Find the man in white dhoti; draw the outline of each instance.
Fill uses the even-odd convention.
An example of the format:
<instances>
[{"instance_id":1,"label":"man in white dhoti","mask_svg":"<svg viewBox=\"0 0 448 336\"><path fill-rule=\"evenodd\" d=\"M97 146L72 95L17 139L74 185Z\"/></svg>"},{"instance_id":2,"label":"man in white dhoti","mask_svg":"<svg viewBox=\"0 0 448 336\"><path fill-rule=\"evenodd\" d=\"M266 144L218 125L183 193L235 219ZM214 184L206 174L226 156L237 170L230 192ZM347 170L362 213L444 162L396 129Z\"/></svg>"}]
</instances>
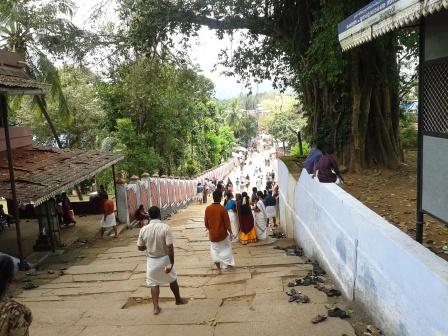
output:
<instances>
[{"instance_id":1,"label":"man in white dhoti","mask_svg":"<svg viewBox=\"0 0 448 336\"><path fill-rule=\"evenodd\" d=\"M272 219L273 221L273 226L277 228L276 219L276 207L277 203L276 199L273 195L273 193L271 189L269 192L268 190L268 195L263 201L266 208L267 224L269 227L269 220Z\"/></svg>"},{"instance_id":2,"label":"man in white dhoti","mask_svg":"<svg viewBox=\"0 0 448 336\"><path fill-rule=\"evenodd\" d=\"M101 237L102 239L107 228L113 228L115 235L114 237L117 238L118 236L117 227L114 209L115 208L113 200L107 199L104 202L103 206L103 210L104 214L102 218L100 223L101 227Z\"/></svg>"},{"instance_id":3,"label":"man in white dhoti","mask_svg":"<svg viewBox=\"0 0 448 336\"><path fill-rule=\"evenodd\" d=\"M204 222L206 227L209 232L209 237L211 244L211 257L218 270L218 274L221 274L221 269L225 269L234 267L235 263L232 251L231 237L233 235L229 217L227 210L221 205L222 195L219 191L215 191L213 194L214 203L206 208Z\"/></svg>"},{"instance_id":4,"label":"man in white dhoti","mask_svg":"<svg viewBox=\"0 0 448 336\"><path fill-rule=\"evenodd\" d=\"M159 295L160 291L159 286L165 284L169 284L175 298L176 305L186 304L188 302L181 298L179 287L177 281L177 276L174 265L174 257L173 236L169 226L161 222L161 213L158 207L153 206L149 210L150 223L141 229L138 237L137 246L140 251L146 251L147 261L147 277L146 275L147 286L151 288L151 293L154 309L154 314L157 315L160 313L161 309L159 305Z\"/></svg>"}]
</instances>

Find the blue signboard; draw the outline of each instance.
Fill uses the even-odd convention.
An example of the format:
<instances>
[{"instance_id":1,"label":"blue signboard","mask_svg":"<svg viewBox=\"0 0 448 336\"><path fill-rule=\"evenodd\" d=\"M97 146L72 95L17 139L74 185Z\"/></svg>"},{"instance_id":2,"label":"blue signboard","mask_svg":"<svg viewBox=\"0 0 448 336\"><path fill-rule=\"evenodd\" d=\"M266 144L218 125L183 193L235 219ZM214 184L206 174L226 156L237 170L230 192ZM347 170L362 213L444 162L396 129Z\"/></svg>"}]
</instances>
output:
<instances>
[{"instance_id":1,"label":"blue signboard","mask_svg":"<svg viewBox=\"0 0 448 336\"><path fill-rule=\"evenodd\" d=\"M394 11L393 5L402 0L375 0L370 3L356 12L340 23L338 25L338 30L339 34L340 34L352 28L384 10L392 9L390 15L392 15ZM387 13L384 14L387 16Z\"/></svg>"},{"instance_id":2,"label":"blue signboard","mask_svg":"<svg viewBox=\"0 0 448 336\"><path fill-rule=\"evenodd\" d=\"M421 0L374 0L364 7L340 23L338 25L339 38L342 46L346 48L356 43L363 43L372 39L374 32L384 34L387 30L391 30L398 25L401 26L409 20L415 20L416 12L420 15L420 8Z\"/></svg>"}]
</instances>

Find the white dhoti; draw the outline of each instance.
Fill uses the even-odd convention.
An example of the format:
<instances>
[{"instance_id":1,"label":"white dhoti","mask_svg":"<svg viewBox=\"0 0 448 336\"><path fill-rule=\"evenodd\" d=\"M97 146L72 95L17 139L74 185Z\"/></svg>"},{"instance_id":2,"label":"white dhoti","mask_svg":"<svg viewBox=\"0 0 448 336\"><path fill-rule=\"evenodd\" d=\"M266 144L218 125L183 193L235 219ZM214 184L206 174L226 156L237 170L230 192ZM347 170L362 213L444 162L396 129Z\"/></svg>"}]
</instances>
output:
<instances>
[{"instance_id":1,"label":"white dhoti","mask_svg":"<svg viewBox=\"0 0 448 336\"><path fill-rule=\"evenodd\" d=\"M211 256L214 263L220 263L221 267L225 269L229 266L235 266L235 263L232 251L232 246L229 237L220 242L211 242Z\"/></svg>"},{"instance_id":2,"label":"white dhoti","mask_svg":"<svg viewBox=\"0 0 448 336\"><path fill-rule=\"evenodd\" d=\"M257 233L257 237L259 240L263 240L267 239L267 224L266 217L262 214L264 213L259 212L254 214L255 224L255 226L254 224Z\"/></svg>"},{"instance_id":3,"label":"white dhoti","mask_svg":"<svg viewBox=\"0 0 448 336\"><path fill-rule=\"evenodd\" d=\"M235 238L231 241L234 242L238 242L239 240L239 227L237 215L233 210L229 210L228 213L231 225L232 233Z\"/></svg>"},{"instance_id":4,"label":"white dhoti","mask_svg":"<svg viewBox=\"0 0 448 336\"><path fill-rule=\"evenodd\" d=\"M174 265L170 273L167 274L165 271L165 267L171 264L168 256L164 256L162 257L153 258L151 257L147 257L147 270L146 281L148 287L153 287L166 284L170 284L177 280L177 276Z\"/></svg>"},{"instance_id":5,"label":"white dhoti","mask_svg":"<svg viewBox=\"0 0 448 336\"><path fill-rule=\"evenodd\" d=\"M267 206L266 209L266 215L268 219L271 218L277 217L276 216L276 206Z\"/></svg>"},{"instance_id":6,"label":"white dhoti","mask_svg":"<svg viewBox=\"0 0 448 336\"><path fill-rule=\"evenodd\" d=\"M100 224L102 228L107 228L112 227L117 225L116 222L115 214L109 214L111 215L107 215L105 219L103 215L103 217L101 220Z\"/></svg>"}]
</instances>

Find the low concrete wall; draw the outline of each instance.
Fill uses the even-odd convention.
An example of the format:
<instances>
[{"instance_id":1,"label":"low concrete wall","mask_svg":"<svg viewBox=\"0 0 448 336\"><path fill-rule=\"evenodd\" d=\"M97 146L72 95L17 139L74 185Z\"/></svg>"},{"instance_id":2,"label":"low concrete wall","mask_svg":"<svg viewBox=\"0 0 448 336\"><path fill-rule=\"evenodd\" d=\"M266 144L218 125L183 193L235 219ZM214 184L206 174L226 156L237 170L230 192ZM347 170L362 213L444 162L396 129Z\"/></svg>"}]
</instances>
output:
<instances>
[{"instance_id":1,"label":"low concrete wall","mask_svg":"<svg viewBox=\"0 0 448 336\"><path fill-rule=\"evenodd\" d=\"M436 336L448 335L448 263L417 243L401 231L334 184L324 184L312 179L304 170L298 181L294 180L283 162L279 160L280 210L280 219L287 232L293 232L294 237L303 248L306 254L317 259L320 263L334 278L346 297L356 301L364 307L376 324L382 328L387 335L406 336Z\"/></svg>"}]
</instances>

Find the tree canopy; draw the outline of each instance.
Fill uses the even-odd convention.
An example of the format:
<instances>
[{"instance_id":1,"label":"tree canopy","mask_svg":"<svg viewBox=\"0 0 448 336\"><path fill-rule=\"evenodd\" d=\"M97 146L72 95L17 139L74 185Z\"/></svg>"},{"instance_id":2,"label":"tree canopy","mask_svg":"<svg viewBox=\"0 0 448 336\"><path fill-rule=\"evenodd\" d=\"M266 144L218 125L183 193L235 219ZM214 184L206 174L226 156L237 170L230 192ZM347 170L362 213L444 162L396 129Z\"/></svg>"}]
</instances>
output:
<instances>
[{"instance_id":1,"label":"tree canopy","mask_svg":"<svg viewBox=\"0 0 448 336\"><path fill-rule=\"evenodd\" d=\"M341 160L355 170L363 166L375 165L396 167L401 159L401 147L399 137L399 74L397 62L397 53L400 49L397 34L390 34L342 55L337 36L337 23L367 3L367 0L336 1L322 1L302 0L298 1L256 0L251 2L230 0L219 1L203 0L174 2L166 0L146 1L120 0L121 16L128 26L127 33L135 51L151 54L155 51L162 55L169 53L179 35L183 37L184 44L188 46L188 38L195 35L201 25L215 30L220 37L239 29L243 35L240 44L231 52L224 50L220 61L231 69L228 73L258 80L272 79L278 87L293 86L301 97L308 120L307 137L336 145Z\"/></svg>"},{"instance_id":2,"label":"tree canopy","mask_svg":"<svg viewBox=\"0 0 448 336\"><path fill-rule=\"evenodd\" d=\"M336 1L286 0L223 1L197 0L186 1L156 0L150 1L118 0L119 22L106 24L92 32L76 27L72 20L76 2L68 0L31 1L27 0L5 0L0 5L0 44L2 48L25 53L31 76L53 84L49 97L38 96L33 101L20 97L10 102L14 123L32 125L36 143L54 145L53 137L57 134L62 146L74 148L99 148L120 151L126 158L120 168L131 174L139 174L145 171L164 174L191 175L218 164L227 158L237 144L247 145L256 134L259 126L270 131L277 140L292 143L302 141L302 134L309 141L333 143L342 162L355 170L364 166L397 166L401 159L398 103L415 85L415 77L400 79L397 57L411 63L415 55L416 34L412 31L388 35L343 55L337 37L336 23L369 1L365 0ZM188 57L188 48L202 25L213 29L219 38L239 34L238 44L230 50L223 50L218 61L225 66L227 75L236 76L245 81L270 79L280 90L292 86L298 97L285 100L275 98L264 101L260 94L223 102L215 101L213 83L202 75ZM96 50L96 56L106 60L104 68L91 70L86 66ZM274 113L259 121L253 115L258 104Z\"/></svg>"}]
</instances>

